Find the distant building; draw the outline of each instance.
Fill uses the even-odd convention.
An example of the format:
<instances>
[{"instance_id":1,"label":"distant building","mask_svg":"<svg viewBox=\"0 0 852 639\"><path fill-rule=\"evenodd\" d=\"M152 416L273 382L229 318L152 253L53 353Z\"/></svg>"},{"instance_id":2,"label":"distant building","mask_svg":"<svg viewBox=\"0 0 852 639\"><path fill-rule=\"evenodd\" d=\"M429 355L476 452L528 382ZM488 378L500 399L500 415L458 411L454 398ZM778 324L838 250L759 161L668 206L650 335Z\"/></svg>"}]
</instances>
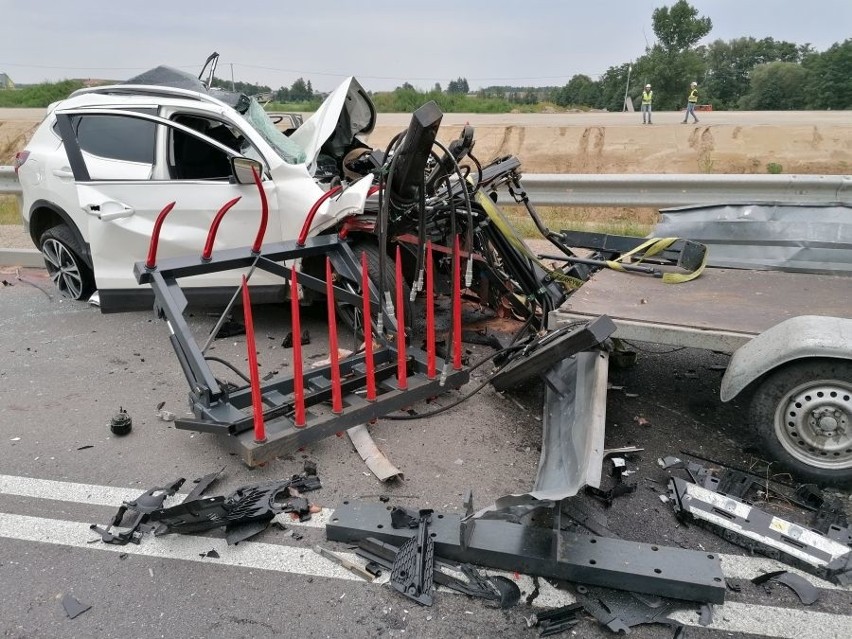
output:
<instances>
[{"instance_id":1,"label":"distant building","mask_svg":"<svg viewBox=\"0 0 852 639\"><path fill-rule=\"evenodd\" d=\"M8 75L4 73L0 73L0 90L7 89L14 89L15 87L14 83Z\"/></svg>"}]
</instances>

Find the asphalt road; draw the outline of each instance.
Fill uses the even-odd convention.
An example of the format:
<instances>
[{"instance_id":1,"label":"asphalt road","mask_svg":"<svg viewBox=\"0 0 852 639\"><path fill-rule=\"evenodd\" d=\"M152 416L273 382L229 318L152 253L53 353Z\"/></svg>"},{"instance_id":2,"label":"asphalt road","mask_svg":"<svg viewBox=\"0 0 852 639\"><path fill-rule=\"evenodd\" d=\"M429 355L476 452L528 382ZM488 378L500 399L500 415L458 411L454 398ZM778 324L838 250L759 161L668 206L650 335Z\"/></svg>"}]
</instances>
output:
<instances>
[{"instance_id":1,"label":"asphalt road","mask_svg":"<svg viewBox=\"0 0 852 639\"><path fill-rule=\"evenodd\" d=\"M573 601L564 585L541 582L538 598L503 612L460 595L439 591L434 607L423 608L381 585L368 585L315 555L310 548L319 542L343 552L348 548L324 541L323 524L336 504L351 496L373 501L386 493L394 504L458 512L465 490L472 488L478 505L487 505L501 495L529 488L535 475L541 439L541 391L535 388L502 397L489 387L457 408L427 421L381 422L370 428L378 444L405 474L405 481L384 486L371 476L346 439L333 437L254 470L247 469L212 436L179 431L155 415L158 402L176 414L185 411L186 385L168 342L166 326L147 312L105 316L87 305L58 299L41 270L0 272L0 406L0 635L7 637L229 637L292 636L315 637L537 637L523 620L537 610ZM678 524L668 505L659 500L669 474L656 465L657 457L687 449L740 467L754 463L743 404L721 405L716 397L725 355L642 345L637 367L612 371L607 420L607 447L638 445L647 449L628 463L637 470L638 491L618 499L610 509L587 497L580 498L612 532L626 539L720 553L726 575L744 586L716 610L712 626L702 628L691 605L675 616L689 626L688 637L772 637L842 639L852 636L852 591L809 577L820 589L820 600L805 608L788 589L776 585L770 593L744 580L784 565L751 556L708 531ZM170 535L119 548L92 541L90 523L106 524L121 501L181 476L191 479L225 467L216 495L248 483L287 477L301 470L305 459L316 460L324 487L310 497L325 508L310 525L268 530L252 541L228 548L221 537ZM279 346L290 325L286 308L265 307L256 316L261 372L288 371L290 354ZM305 318L313 339L305 354L315 359L326 355L322 309L314 309ZM213 353L245 367L244 337L217 340ZM125 438L112 437L106 423L120 405L133 417L133 432ZM74 620L67 618L59 602L66 593L93 607ZM570 635L595 638L611 635L587 618ZM671 637L671 628L644 625L631 633L640 638ZM214 318L199 310L189 319L201 336L214 324ZM531 579L519 575L524 600L534 591ZM785 509L791 519L804 515L796 509ZM220 558L200 557L212 548ZM476 359L484 347L472 347Z\"/></svg>"}]
</instances>

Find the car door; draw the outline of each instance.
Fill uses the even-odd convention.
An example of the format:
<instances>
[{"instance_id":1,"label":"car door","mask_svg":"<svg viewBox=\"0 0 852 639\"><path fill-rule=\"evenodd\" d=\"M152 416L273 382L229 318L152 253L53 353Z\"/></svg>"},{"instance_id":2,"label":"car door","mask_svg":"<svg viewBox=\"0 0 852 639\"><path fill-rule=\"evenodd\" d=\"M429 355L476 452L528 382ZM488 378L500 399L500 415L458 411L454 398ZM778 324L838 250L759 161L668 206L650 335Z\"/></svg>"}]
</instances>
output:
<instances>
[{"instance_id":1,"label":"car door","mask_svg":"<svg viewBox=\"0 0 852 639\"><path fill-rule=\"evenodd\" d=\"M79 109L57 112L58 126L74 176L80 207L89 217L89 239L96 281L103 305L107 298L126 295L140 290L132 274L133 264L146 258L155 219L170 201L176 203L161 229L158 259L180 256L200 255L211 223L218 209L233 198L240 198L223 219L213 253L223 248L249 245L254 241L260 221L260 199L256 186L232 183L228 158L239 154L224 144L184 124L146 113L112 109ZM273 182L265 177L263 183L269 205L269 218L265 241L281 240L281 224ZM239 282L239 272L232 271L185 279L182 286L231 287ZM256 284L268 277L258 273L252 279Z\"/></svg>"}]
</instances>

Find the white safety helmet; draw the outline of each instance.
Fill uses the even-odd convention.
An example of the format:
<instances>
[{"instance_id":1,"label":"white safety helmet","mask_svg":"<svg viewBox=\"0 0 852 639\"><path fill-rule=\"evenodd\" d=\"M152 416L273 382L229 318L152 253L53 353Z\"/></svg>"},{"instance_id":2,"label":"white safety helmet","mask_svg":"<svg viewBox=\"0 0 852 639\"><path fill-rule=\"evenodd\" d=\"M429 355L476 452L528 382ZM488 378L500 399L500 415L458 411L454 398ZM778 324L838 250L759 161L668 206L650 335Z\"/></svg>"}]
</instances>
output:
<instances>
[{"instance_id":1,"label":"white safety helmet","mask_svg":"<svg viewBox=\"0 0 852 639\"><path fill-rule=\"evenodd\" d=\"M645 89L649 89L651 88L651 84L646 84L645 87Z\"/></svg>"},{"instance_id":2,"label":"white safety helmet","mask_svg":"<svg viewBox=\"0 0 852 639\"><path fill-rule=\"evenodd\" d=\"M697 86L697 82L693 81L691 84L692 88L693 87Z\"/></svg>"}]
</instances>

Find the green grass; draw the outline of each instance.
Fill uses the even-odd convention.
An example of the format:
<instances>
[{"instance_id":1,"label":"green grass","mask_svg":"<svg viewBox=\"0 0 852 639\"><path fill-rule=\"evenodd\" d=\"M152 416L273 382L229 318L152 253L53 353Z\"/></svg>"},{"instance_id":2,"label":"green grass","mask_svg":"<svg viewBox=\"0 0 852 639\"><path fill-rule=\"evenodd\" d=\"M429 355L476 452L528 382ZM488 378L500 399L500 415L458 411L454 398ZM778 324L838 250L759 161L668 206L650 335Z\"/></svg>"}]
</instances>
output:
<instances>
[{"instance_id":1,"label":"green grass","mask_svg":"<svg viewBox=\"0 0 852 639\"><path fill-rule=\"evenodd\" d=\"M6 225L21 224L21 219L20 211L16 196L0 196L0 225Z\"/></svg>"},{"instance_id":2,"label":"green grass","mask_svg":"<svg viewBox=\"0 0 852 639\"><path fill-rule=\"evenodd\" d=\"M572 230L643 237L649 234L656 223L658 215L656 210L650 209L626 208L543 208L536 209L546 227L553 231ZM526 238L541 238L540 233L526 210L519 206L505 206L502 211L521 235Z\"/></svg>"}]
</instances>

